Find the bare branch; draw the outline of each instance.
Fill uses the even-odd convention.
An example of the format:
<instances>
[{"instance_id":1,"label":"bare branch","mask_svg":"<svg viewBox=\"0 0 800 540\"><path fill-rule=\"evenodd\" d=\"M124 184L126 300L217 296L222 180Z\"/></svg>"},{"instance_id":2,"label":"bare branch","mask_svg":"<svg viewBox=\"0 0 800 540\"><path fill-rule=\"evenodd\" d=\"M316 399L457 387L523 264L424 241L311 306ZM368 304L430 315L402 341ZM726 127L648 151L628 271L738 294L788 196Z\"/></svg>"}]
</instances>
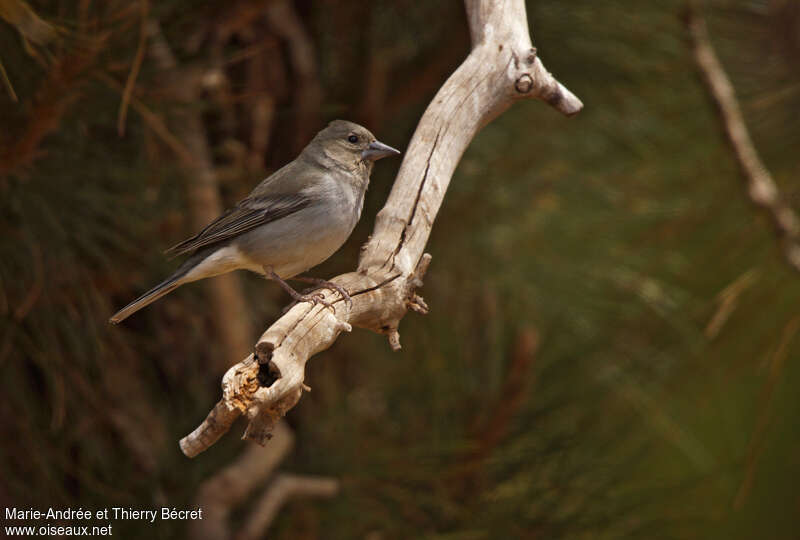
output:
<instances>
[{"instance_id":1,"label":"bare branch","mask_svg":"<svg viewBox=\"0 0 800 540\"><path fill-rule=\"evenodd\" d=\"M471 53L441 88L425 112L410 143L387 203L377 216L374 234L363 248L357 271L335 277L331 280L349 291L353 305L343 302L334 291L324 290L325 299L333 304L333 309L303 303L294 306L262 335L255 347L255 353L229 370L223 378L223 398L200 427L181 441L181 447L188 456L193 456L207 448L224 433L239 414L246 414L250 423L243 437L264 444L277 419L294 406L307 387L304 382L305 364L311 356L329 347L341 332L356 326L386 334L393 349L399 349L399 324L408 309L425 312L428 306L416 293L421 284L431 256L422 256L433 223L453 173L465 149L479 130L520 98L540 98L568 116L578 112L583 104L547 72L532 45L528 31L524 0L466 0L473 40Z\"/></svg>"},{"instance_id":2,"label":"bare branch","mask_svg":"<svg viewBox=\"0 0 800 540\"><path fill-rule=\"evenodd\" d=\"M689 31L694 58L708 92L718 109L723 129L730 143L740 169L745 179L748 196L753 203L768 215L783 245L785 259L796 270L800 271L800 221L794 211L781 197L775 181L761 160L754 146L744 120L732 85L711 44L704 19L690 6L686 12L686 21Z\"/></svg>"},{"instance_id":3,"label":"bare branch","mask_svg":"<svg viewBox=\"0 0 800 540\"><path fill-rule=\"evenodd\" d=\"M324 477L300 476L284 473L280 473L255 506L244 526L237 536L237 540L253 540L262 538L273 521L281 507L292 498L301 497L332 497L339 491L339 482L335 479Z\"/></svg>"},{"instance_id":4,"label":"bare branch","mask_svg":"<svg viewBox=\"0 0 800 540\"><path fill-rule=\"evenodd\" d=\"M198 539L217 539L232 538L233 532L229 524L229 517L233 510L244 501L255 488L264 484L274 472L290 451L294 443L294 436L291 430L283 421L276 425L273 442L267 451L255 446L248 446L237 460L223 469L201 484L196 500L198 506L204 509L204 520L190 523L190 537Z\"/></svg>"}]
</instances>

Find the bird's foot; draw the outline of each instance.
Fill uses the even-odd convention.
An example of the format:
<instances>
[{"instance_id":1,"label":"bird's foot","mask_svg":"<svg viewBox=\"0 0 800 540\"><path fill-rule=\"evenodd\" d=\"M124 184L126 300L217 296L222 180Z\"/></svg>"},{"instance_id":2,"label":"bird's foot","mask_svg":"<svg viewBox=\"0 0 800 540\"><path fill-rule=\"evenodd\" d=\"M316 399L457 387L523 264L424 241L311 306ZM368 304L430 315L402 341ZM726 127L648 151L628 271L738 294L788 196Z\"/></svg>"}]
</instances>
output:
<instances>
[{"instance_id":1,"label":"bird's foot","mask_svg":"<svg viewBox=\"0 0 800 540\"><path fill-rule=\"evenodd\" d=\"M309 302L314 305L319 304L334 311L335 310L332 304L324 299L324 297L321 293L311 294L298 294L295 298L293 295L294 301L289 307L290 308L297 304L301 302Z\"/></svg>"},{"instance_id":2,"label":"bird's foot","mask_svg":"<svg viewBox=\"0 0 800 540\"><path fill-rule=\"evenodd\" d=\"M288 294L292 297L294 301L291 305L286 308L288 309L301 302L309 302L315 305L319 304L334 311L335 310L332 304L324 299L324 297L321 293L311 294L303 294L299 293L275 273L271 267L264 267L265 275L270 279L277 282L284 290Z\"/></svg>"},{"instance_id":3,"label":"bird's foot","mask_svg":"<svg viewBox=\"0 0 800 540\"><path fill-rule=\"evenodd\" d=\"M336 283L329 281L323 279L303 276L297 276L291 279L312 284L318 286L311 290L315 290L321 288L328 288L337 291L344 301L348 303L349 307L352 307L352 300L348 292L343 287Z\"/></svg>"}]
</instances>

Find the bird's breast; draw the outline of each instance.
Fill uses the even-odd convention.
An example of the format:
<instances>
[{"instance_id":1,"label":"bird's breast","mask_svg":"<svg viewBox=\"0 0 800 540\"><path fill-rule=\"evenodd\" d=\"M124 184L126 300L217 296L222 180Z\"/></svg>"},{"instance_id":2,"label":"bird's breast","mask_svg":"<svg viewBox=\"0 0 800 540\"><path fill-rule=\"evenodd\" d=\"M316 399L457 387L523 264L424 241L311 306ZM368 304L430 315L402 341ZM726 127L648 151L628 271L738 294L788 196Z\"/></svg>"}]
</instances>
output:
<instances>
[{"instance_id":1,"label":"bird's breast","mask_svg":"<svg viewBox=\"0 0 800 540\"><path fill-rule=\"evenodd\" d=\"M259 269L264 266L271 266L276 273L284 279L304 272L326 260L342 246L352 231L356 221L354 208L358 201L355 196L339 194L336 196L326 197L291 215L265 225L247 233L238 239L236 243L239 250L249 261L248 269Z\"/></svg>"}]
</instances>

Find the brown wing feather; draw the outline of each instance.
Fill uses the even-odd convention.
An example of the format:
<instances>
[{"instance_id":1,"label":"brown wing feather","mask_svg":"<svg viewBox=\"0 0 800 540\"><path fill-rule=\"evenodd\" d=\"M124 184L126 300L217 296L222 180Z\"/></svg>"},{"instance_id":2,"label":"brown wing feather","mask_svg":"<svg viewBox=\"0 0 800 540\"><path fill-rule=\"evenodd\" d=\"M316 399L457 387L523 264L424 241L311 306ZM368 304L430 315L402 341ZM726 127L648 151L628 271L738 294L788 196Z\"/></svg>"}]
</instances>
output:
<instances>
[{"instance_id":1,"label":"brown wing feather","mask_svg":"<svg viewBox=\"0 0 800 540\"><path fill-rule=\"evenodd\" d=\"M311 199L302 195L294 194L292 195L280 195L261 197L249 197L241 201L234 207L228 210L196 235L168 249L166 253L173 255L178 255L191 253L199 249L231 238L265 224L285 217L304 208L310 204Z\"/></svg>"}]
</instances>

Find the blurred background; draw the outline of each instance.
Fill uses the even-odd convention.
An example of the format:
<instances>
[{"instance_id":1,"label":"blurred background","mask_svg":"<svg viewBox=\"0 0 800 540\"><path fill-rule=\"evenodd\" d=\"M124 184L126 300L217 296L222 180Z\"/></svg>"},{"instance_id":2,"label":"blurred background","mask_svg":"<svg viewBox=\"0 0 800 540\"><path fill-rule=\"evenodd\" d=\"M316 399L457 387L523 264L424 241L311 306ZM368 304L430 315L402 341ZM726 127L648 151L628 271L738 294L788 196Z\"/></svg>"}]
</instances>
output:
<instances>
[{"instance_id":1,"label":"blurred background","mask_svg":"<svg viewBox=\"0 0 800 540\"><path fill-rule=\"evenodd\" d=\"M535 44L546 66L586 104L579 116L568 120L541 102L520 102L477 135L456 172L428 245L433 261L422 292L432 311L425 318L411 312L401 323L403 351L392 354L384 337L356 329L309 363L305 382L313 388L287 416L295 441L280 471L339 479L339 493L328 499L292 499L269 527L269 537L285 539L683 538L797 538L800 530L800 335L800 275L786 264L770 222L749 203L738 167L691 56L681 1L530 0L527 7ZM244 356L289 301L276 285L244 273L183 287L115 328L106 319L176 267L161 251L192 234L288 160L331 118L360 121L388 144L404 149L428 101L469 51L469 34L461 1L230 0L226 2L0 0L0 451L0 505L22 507L194 507L201 486L245 453L240 422L216 445L193 461L182 456L176 441L195 427L219 398L221 374ZM715 48L737 91L755 145L790 205L800 207L800 4L792 0L709 0L701 6ZM310 274L326 278L352 269L396 173L399 159L377 164L361 222L344 249ZM186 522L113 522L115 537L171 538L193 536ZM228 513L233 532L249 519L267 479Z\"/></svg>"}]
</instances>

